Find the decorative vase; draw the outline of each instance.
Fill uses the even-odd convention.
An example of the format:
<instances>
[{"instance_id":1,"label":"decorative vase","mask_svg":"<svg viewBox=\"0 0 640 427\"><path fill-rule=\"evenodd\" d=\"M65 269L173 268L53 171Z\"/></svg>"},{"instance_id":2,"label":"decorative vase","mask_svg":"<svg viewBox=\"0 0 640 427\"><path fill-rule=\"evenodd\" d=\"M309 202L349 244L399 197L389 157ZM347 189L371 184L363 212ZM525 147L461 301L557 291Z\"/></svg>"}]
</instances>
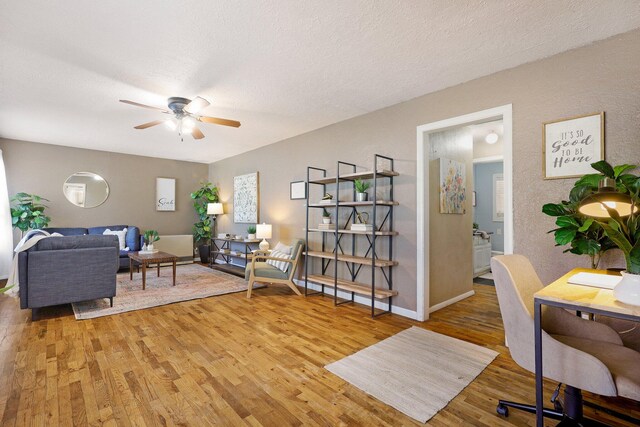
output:
<instances>
[{"instance_id":1,"label":"decorative vase","mask_svg":"<svg viewBox=\"0 0 640 427\"><path fill-rule=\"evenodd\" d=\"M147 245L147 250L149 251L153 251L154 249L154 245L151 243Z\"/></svg>"},{"instance_id":2,"label":"decorative vase","mask_svg":"<svg viewBox=\"0 0 640 427\"><path fill-rule=\"evenodd\" d=\"M256 239L256 235L255 233L253 234L248 234L248 240L254 240Z\"/></svg>"},{"instance_id":3,"label":"decorative vase","mask_svg":"<svg viewBox=\"0 0 640 427\"><path fill-rule=\"evenodd\" d=\"M198 246L198 252L200 257L201 263L206 264L208 264L210 255L210 246L205 244Z\"/></svg>"},{"instance_id":4,"label":"decorative vase","mask_svg":"<svg viewBox=\"0 0 640 427\"><path fill-rule=\"evenodd\" d=\"M365 193L358 193L360 192L356 193L356 201L360 202L364 202L368 200L368 193L364 192Z\"/></svg>"},{"instance_id":5,"label":"decorative vase","mask_svg":"<svg viewBox=\"0 0 640 427\"><path fill-rule=\"evenodd\" d=\"M323 217L322 220L323 224L330 224L331 222L331 218L329 217Z\"/></svg>"},{"instance_id":6,"label":"decorative vase","mask_svg":"<svg viewBox=\"0 0 640 427\"><path fill-rule=\"evenodd\" d=\"M640 274L631 274L624 271L621 273L623 277L621 281L616 285L613 291L614 296L617 300L627 304L640 306Z\"/></svg>"}]
</instances>

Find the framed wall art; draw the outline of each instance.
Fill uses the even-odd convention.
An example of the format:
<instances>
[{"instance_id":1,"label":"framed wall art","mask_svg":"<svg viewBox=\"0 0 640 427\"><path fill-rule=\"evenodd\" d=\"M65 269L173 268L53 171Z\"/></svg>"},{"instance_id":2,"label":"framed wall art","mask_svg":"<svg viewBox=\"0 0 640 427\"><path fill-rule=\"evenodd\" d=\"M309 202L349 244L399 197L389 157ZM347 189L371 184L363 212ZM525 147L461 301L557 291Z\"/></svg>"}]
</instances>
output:
<instances>
[{"instance_id":1,"label":"framed wall art","mask_svg":"<svg viewBox=\"0 0 640 427\"><path fill-rule=\"evenodd\" d=\"M295 181L290 183L290 200L306 199L306 181Z\"/></svg>"},{"instance_id":2,"label":"framed wall art","mask_svg":"<svg viewBox=\"0 0 640 427\"><path fill-rule=\"evenodd\" d=\"M257 172L234 177L234 223L248 223L255 224L259 222L259 181L258 172Z\"/></svg>"},{"instance_id":3,"label":"framed wall art","mask_svg":"<svg viewBox=\"0 0 640 427\"><path fill-rule=\"evenodd\" d=\"M175 190L176 180L173 178L162 178L158 177L156 180L156 211L176 211L175 194Z\"/></svg>"},{"instance_id":4,"label":"framed wall art","mask_svg":"<svg viewBox=\"0 0 640 427\"><path fill-rule=\"evenodd\" d=\"M465 214L465 208L464 204L466 196L466 179L465 164L450 159L440 158L440 213L445 214Z\"/></svg>"},{"instance_id":5,"label":"framed wall art","mask_svg":"<svg viewBox=\"0 0 640 427\"><path fill-rule=\"evenodd\" d=\"M593 172L590 164L604 159L605 155L604 134L604 112L591 114L543 123L542 129L543 133L543 179L575 178Z\"/></svg>"}]
</instances>

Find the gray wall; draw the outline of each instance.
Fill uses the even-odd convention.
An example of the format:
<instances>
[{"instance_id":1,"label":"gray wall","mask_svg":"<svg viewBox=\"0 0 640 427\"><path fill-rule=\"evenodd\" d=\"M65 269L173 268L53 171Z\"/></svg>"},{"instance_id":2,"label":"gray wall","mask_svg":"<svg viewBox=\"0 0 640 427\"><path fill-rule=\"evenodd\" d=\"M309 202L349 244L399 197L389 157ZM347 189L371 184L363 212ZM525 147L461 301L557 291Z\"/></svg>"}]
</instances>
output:
<instances>
[{"instance_id":1,"label":"gray wall","mask_svg":"<svg viewBox=\"0 0 640 427\"><path fill-rule=\"evenodd\" d=\"M396 199L400 204L396 210L395 227L400 234L395 240L394 252L400 264L396 270L395 284L400 293L396 303L413 311L416 303L416 126L506 104L513 104L514 217L515 251L529 257L543 281L550 282L573 267L589 265L588 259L562 253L562 248L554 247L553 237L545 233L553 227L553 219L541 214L541 205L566 198L574 179L542 180L541 122L599 111L606 111L606 159L613 163L640 163L640 72L640 30L635 30L600 42L420 97L212 164L210 168L210 179L219 184L225 201L232 204L233 176L260 170L261 218L274 224L274 240L303 235L305 216L303 201L289 201L289 181L305 179L305 168L308 164L335 170L335 160L351 161L369 167L372 153L386 154L396 158L396 168L401 174L396 181ZM221 217L221 227L246 233L244 225L234 225L230 214Z\"/></svg>"},{"instance_id":2,"label":"gray wall","mask_svg":"<svg viewBox=\"0 0 640 427\"><path fill-rule=\"evenodd\" d=\"M473 165L474 187L476 194L477 205L473 208L474 222L478 223L480 230L492 232L491 240L492 250L504 252L504 221L493 221L493 174L503 174L503 162L493 162L491 163L479 163Z\"/></svg>"},{"instance_id":3,"label":"gray wall","mask_svg":"<svg viewBox=\"0 0 640 427\"><path fill-rule=\"evenodd\" d=\"M207 179L208 165L204 164L122 154L4 139L0 139L6 169L9 195L19 192L33 193L49 199L47 213L52 219L51 226L73 226L84 227L121 224L135 225L144 229L155 229L161 234L189 234L196 217L189 194L199 187L200 181ZM108 199L98 207L86 209L75 206L66 199L62 190L64 181L73 173L81 171L98 173L109 183L110 191ZM176 178L176 194L177 204L175 212L156 212L155 207L155 177L167 177Z\"/></svg>"}]
</instances>

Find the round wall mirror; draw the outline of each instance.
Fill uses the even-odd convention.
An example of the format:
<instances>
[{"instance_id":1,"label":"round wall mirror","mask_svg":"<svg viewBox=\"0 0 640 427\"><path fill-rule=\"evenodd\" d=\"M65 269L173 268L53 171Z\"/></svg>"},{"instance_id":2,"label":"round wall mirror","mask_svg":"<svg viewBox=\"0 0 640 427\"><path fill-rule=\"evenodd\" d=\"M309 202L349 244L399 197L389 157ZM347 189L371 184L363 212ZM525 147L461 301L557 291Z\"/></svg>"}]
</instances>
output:
<instances>
[{"instance_id":1,"label":"round wall mirror","mask_svg":"<svg viewBox=\"0 0 640 427\"><path fill-rule=\"evenodd\" d=\"M109 188L108 184L101 176L91 172L77 172L67 178L63 185L63 192L68 201L77 206L85 208L91 208L96 207L105 202L109 194Z\"/></svg>"}]
</instances>

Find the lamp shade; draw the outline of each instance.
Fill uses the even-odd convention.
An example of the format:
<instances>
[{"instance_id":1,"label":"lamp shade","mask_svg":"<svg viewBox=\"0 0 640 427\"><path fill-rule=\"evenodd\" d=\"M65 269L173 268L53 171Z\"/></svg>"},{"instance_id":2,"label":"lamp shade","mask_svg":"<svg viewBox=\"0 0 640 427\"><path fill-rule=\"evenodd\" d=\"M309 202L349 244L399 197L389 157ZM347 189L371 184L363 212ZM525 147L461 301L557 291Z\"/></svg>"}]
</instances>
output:
<instances>
[{"instance_id":1,"label":"lamp shade","mask_svg":"<svg viewBox=\"0 0 640 427\"><path fill-rule=\"evenodd\" d=\"M607 208L615 210L621 218L628 216L638 211L638 206L633 205L631 199L628 195L617 192L615 188L615 180L608 178L604 178L600 181L598 191L590 196L586 197L579 206L578 211L584 215L597 218L609 218L610 214Z\"/></svg>"},{"instance_id":2,"label":"lamp shade","mask_svg":"<svg viewBox=\"0 0 640 427\"><path fill-rule=\"evenodd\" d=\"M273 225L264 223L262 224L257 224L256 227L256 238L263 239L270 239L272 236L272 226Z\"/></svg>"},{"instance_id":3,"label":"lamp shade","mask_svg":"<svg viewBox=\"0 0 640 427\"><path fill-rule=\"evenodd\" d=\"M207 214L210 215L215 215L224 214L223 207L222 203L208 203L207 208Z\"/></svg>"}]
</instances>

